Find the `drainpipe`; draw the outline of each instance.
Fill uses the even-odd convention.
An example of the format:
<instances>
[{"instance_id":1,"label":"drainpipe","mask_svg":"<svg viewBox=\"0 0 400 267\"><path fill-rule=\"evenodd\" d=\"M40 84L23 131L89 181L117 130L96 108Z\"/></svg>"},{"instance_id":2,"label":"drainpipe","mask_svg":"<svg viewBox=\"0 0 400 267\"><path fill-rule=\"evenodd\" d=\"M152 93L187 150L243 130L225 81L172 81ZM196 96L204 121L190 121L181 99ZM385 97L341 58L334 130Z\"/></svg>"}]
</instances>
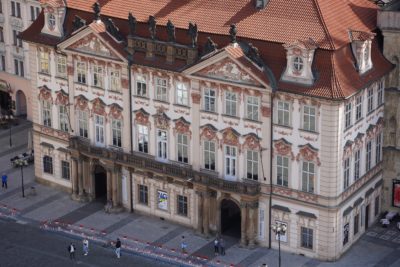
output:
<instances>
[{"instance_id":1,"label":"drainpipe","mask_svg":"<svg viewBox=\"0 0 400 267\"><path fill-rule=\"evenodd\" d=\"M133 63L133 55L128 54L128 73L129 87L128 85L129 91L129 118L130 138L130 153L133 153L133 132L132 128L133 124L132 117L132 88L131 84L132 82L131 67ZM133 212L133 194L132 190L133 182L132 172L130 170L129 172L129 181L130 191L129 189L130 195L130 212Z\"/></svg>"},{"instance_id":2,"label":"drainpipe","mask_svg":"<svg viewBox=\"0 0 400 267\"><path fill-rule=\"evenodd\" d=\"M269 207L269 227L268 225L269 233L269 241L268 248L271 249L272 233L272 227L271 229L272 223L272 199L273 185L272 180L273 170L272 172L273 165L272 167L273 159L273 120L274 100L274 96L275 94L273 90L271 93L271 111L270 128L271 132L270 137L270 175L269 179L270 185Z\"/></svg>"}]
</instances>

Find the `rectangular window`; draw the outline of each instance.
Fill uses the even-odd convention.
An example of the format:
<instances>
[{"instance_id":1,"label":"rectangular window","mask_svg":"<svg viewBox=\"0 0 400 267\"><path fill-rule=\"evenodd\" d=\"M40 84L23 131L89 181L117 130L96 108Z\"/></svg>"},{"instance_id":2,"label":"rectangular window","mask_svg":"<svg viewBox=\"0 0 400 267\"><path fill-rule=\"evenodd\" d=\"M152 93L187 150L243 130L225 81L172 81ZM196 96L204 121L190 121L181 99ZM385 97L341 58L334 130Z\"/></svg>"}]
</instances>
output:
<instances>
[{"instance_id":1,"label":"rectangular window","mask_svg":"<svg viewBox=\"0 0 400 267\"><path fill-rule=\"evenodd\" d=\"M277 113L278 119L278 124L281 125L286 126L290 126L290 104L287 102L278 101L277 109L278 111L278 115Z\"/></svg>"},{"instance_id":2,"label":"rectangular window","mask_svg":"<svg viewBox=\"0 0 400 267\"><path fill-rule=\"evenodd\" d=\"M80 110L78 112L78 120L79 136L86 138L88 138L88 112Z\"/></svg>"},{"instance_id":3,"label":"rectangular window","mask_svg":"<svg viewBox=\"0 0 400 267\"><path fill-rule=\"evenodd\" d=\"M67 60L65 56L58 55L57 58L57 75L60 77L66 77L67 71Z\"/></svg>"},{"instance_id":4,"label":"rectangular window","mask_svg":"<svg viewBox=\"0 0 400 267\"><path fill-rule=\"evenodd\" d=\"M374 107L374 92L373 87L372 87L368 89L368 98L367 96L368 103L367 107L368 113L372 111Z\"/></svg>"},{"instance_id":5,"label":"rectangular window","mask_svg":"<svg viewBox=\"0 0 400 267\"><path fill-rule=\"evenodd\" d=\"M362 102L363 98L362 95L356 97L356 112L355 116L356 122L361 119L363 115L362 112Z\"/></svg>"},{"instance_id":6,"label":"rectangular window","mask_svg":"<svg viewBox=\"0 0 400 267\"><path fill-rule=\"evenodd\" d=\"M2 2L0 0L0 14L2 14L3 13Z\"/></svg>"},{"instance_id":7,"label":"rectangular window","mask_svg":"<svg viewBox=\"0 0 400 267\"><path fill-rule=\"evenodd\" d=\"M121 92L121 85L120 72L117 70L111 70L110 73L110 90L113 91L117 92Z\"/></svg>"},{"instance_id":8,"label":"rectangular window","mask_svg":"<svg viewBox=\"0 0 400 267\"><path fill-rule=\"evenodd\" d=\"M148 187L144 185L139 185L139 203L146 205L148 205Z\"/></svg>"},{"instance_id":9,"label":"rectangular window","mask_svg":"<svg viewBox=\"0 0 400 267\"><path fill-rule=\"evenodd\" d=\"M379 133L376 138L376 164L378 164L382 159L382 137L383 137L382 133Z\"/></svg>"},{"instance_id":10,"label":"rectangular window","mask_svg":"<svg viewBox=\"0 0 400 267\"><path fill-rule=\"evenodd\" d=\"M377 106L379 106L383 104L384 100L384 82L382 81L381 80L378 84L377 102Z\"/></svg>"},{"instance_id":11,"label":"rectangular window","mask_svg":"<svg viewBox=\"0 0 400 267\"><path fill-rule=\"evenodd\" d=\"M1 66L0 67L1 71L6 71L6 64L5 55L1 55Z\"/></svg>"},{"instance_id":12,"label":"rectangular window","mask_svg":"<svg viewBox=\"0 0 400 267\"><path fill-rule=\"evenodd\" d=\"M77 65L77 82L80 83L86 84L86 63L82 62L78 62Z\"/></svg>"},{"instance_id":13,"label":"rectangular window","mask_svg":"<svg viewBox=\"0 0 400 267\"><path fill-rule=\"evenodd\" d=\"M188 135L181 134L177 134L177 160L180 162L184 163L188 163L188 155L189 139Z\"/></svg>"},{"instance_id":14,"label":"rectangular window","mask_svg":"<svg viewBox=\"0 0 400 267\"><path fill-rule=\"evenodd\" d=\"M216 146L215 142L209 141L205 141L203 142L204 160L204 167L205 169L215 171L216 167L216 159L215 155L216 151Z\"/></svg>"},{"instance_id":15,"label":"rectangular window","mask_svg":"<svg viewBox=\"0 0 400 267\"><path fill-rule=\"evenodd\" d=\"M345 109L345 129L349 128L352 124L352 103L350 102L346 104Z\"/></svg>"},{"instance_id":16,"label":"rectangular window","mask_svg":"<svg viewBox=\"0 0 400 267\"><path fill-rule=\"evenodd\" d=\"M0 27L0 42L2 42L3 44L4 40L4 32L3 27Z\"/></svg>"},{"instance_id":17,"label":"rectangular window","mask_svg":"<svg viewBox=\"0 0 400 267\"><path fill-rule=\"evenodd\" d=\"M259 98L254 96L248 96L247 99L246 108L247 106L247 111L246 113L247 119L253 120L257 121L259 118Z\"/></svg>"},{"instance_id":18,"label":"rectangular window","mask_svg":"<svg viewBox=\"0 0 400 267\"><path fill-rule=\"evenodd\" d=\"M358 233L359 229L359 214L357 214L356 216L355 214L354 221L354 235L356 235Z\"/></svg>"},{"instance_id":19,"label":"rectangular window","mask_svg":"<svg viewBox=\"0 0 400 267\"><path fill-rule=\"evenodd\" d=\"M145 153L148 153L148 142L149 138L148 127L143 125L138 124L137 128L138 130L138 151Z\"/></svg>"},{"instance_id":20,"label":"rectangular window","mask_svg":"<svg viewBox=\"0 0 400 267\"><path fill-rule=\"evenodd\" d=\"M177 198L177 212L179 215L186 216L188 215L188 201L186 196L178 195Z\"/></svg>"},{"instance_id":21,"label":"rectangular window","mask_svg":"<svg viewBox=\"0 0 400 267\"><path fill-rule=\"evenodd\" d=\"M360 164L361 156L361 152L362 151L358 150L354 153L354 179L355 181L360 178Z\"/></svg>"},{"instance_id":22,"label":"rectangular window","mask_svg":"<svg viewBox=\"0 0 400 267\"><path fill-rule=\"evenodd\" d=\"M366 171L369 171L370 170L372 166L371 167L372 151L372 141L368 141L366 145Z\"/></svg>"},{"instance_id":23,"label":"rectangular window","mask_svg":"<svg viewBox=\"0 0 400 267\"><path fill-rule=\"evenodd\" d=\"M302 191L308 192L310 193L314 193L314 185L315 167L314 163L310 162L304 161L302 165Z\"/></svg>"},{"instance_id":24,"label":"rectangular window","mask_svg":"<svg viewBox=\"0 0 400 267\"><path fill-rule=\"evenodd\" d=\"M289 167L289 158L287 157L277 155L277 184L283 186L288 187L288 183Z\"/></svg>"},{"instance_id":25,"label":"rectangular window","mask_svg":"<svg viewBox=\"0 0 400 267\"><path fill-rule=\"evenodd\" d=\"M315 132L316 130L316 111L315 107L308 106L304 106L303 109L303 128L304 130L313 131Z\"/></svg>"},{"instance_id":26,"label":"rectangular window","mask_svg":"<svg viewBox=\"0 0 400 267\"><path fill-rule=\"evenodd\" d=\"M343 245L346 245L348 243L349 239L349 227L350 229L349 223L348 223L344 225L343 232Z\"/></svg>"},{"instance_id":27,"label":"rectangular window","mask_svg":"<svg viewBox=\"0 0 400 267\"><path fill-rule=\"evenodd\" d=\"M136 94L137 96L146 97L147 95L147 87L146 78L143 76L136 76Z\"/></svg>"},{"instance_id":28,"label":"rectangular window","mask_svg":"<svg viewBox=\"0 0 400 267\"><path fill-rule=\"evenodd\" d=\"M68 115L67 113L68 111L66 106L59 106L59 129L62 131L68 132Z\"/></svg>"},{"instance_id":29,"label":"rectangular window","mask_svg":"<svg viewBox=\"0 0 400 267\"><path fill-rule=\"evenodd\" d=\"M43 125L49 127L51 127L51 109L52 107L50 102L48 101L42 101L42 115Z\"/></svg>"},{"instance_id":30,"label":"rectangular window","mask_svg":"<svg viewBox=\"0 0 400 267\"><path fill-rule=\"evenodd\" d=\"M168 153L167 152L167 141L168 143L167 136L167 132L162 130L158 130L157 133L157 156L159 159L166 160L167 158Z\"/></svg>"},{"instance_id":31,"label":"rectangular window","mask_svg":"<svg viewBox=\"0 0 400 267\"><path fill-rule=\"evenodd\" d=\"M344 160L344 175L343 173L344 179L344 190L345 190L349 187L350 181L350 158L348 158Z\"/></svg>"},{"instance_id":32,"label":"rectangular window","mask_svg":"<svg viewBox=\"0 0 400 267\"><path fill-rule=\"evenodd\" d=\"M20 3L16 2L16 12L15 16L19 18L21 18L21 10Z\"/></svg>"},{"instance_id":33,"label":"rectangular window","mask_svg":"<svg viewBox=\"0 0 400 267\"><path fill-rule=\"evenodd\" d=\"M13 30L13 44L14 46L23 47L23 43L21 39L19 38L18 37L19 32L15 30Z\"/></svg>"},{"instance_id":34,"label":"rectangular window","mask_svg":"<svg viewBox=\"0 0 400 267\"><path fill-rule=\"evenodd\" d=\"M15 67L14 71L15 75L19 75L19 61L16 59L14 59L14 67Z\"/></svg>"},{"instance_id":35,"label":"rectangular window","mask_svg":"<svg viewBox=\"0 0 400 267\"><path fill-rule=\"evenodd\" d=\"M380 205L379 201L380 203L380 199L379 196L376 196L374 204L374 215L375 217L378 216L379 212Z\"/></svg>"},{"instance_id":36,"label":"rectangular window","mask_svg":"<svg viewBox=\"0 0 400 267\"><path fill-rule=\"evenodd\" d=\"M236 176L236 166L237 156L236 147L230 146L225 146L225 176L228 178L235 178Z\"/></svg>"},{"instance_id":37,"label":"rectangular window","mask_svg":"<svg viewBox=\"0 0 400 267\"><path fill-rule=\"evenodd\" d=\"M16 73L15 74L20 76L23 77L24 77L24 62L19 60L15 60L15 69Z\"/></svg>"},{"instance_id":38,"label":"rectangular window","mask_svg":"<svg viewBox=\"0 0 400 267\"><path fill-rule=\"evenodd\" d=\"M216 91L217 90L205 88L207 89L204 89L204 110L207 111L212 112L216 112Z\"/></svg>"},{"instance_id":39,"label":"rectangular window","mask_svg":"<svg viewBox=\"0 0 400 267\"><path fill-rule=\"evenodd\" d=\"M246 179L258 180L258 151L247 150L247 158L246 156L247 163L246 165L247 171Z\"/></svg>"},{"instance_id":40,"label":"rectangular window","mask_svg":"<svg viewBox=\"0 0 400 267\"><path fill-rule=\"evenodd\" d=\"M225 91L225 113L226 115L235 116L237 115L237 95L236 93L227 91L226 93Z\"/></svg>"},{"instance_id":41,"label":"rectangular window","mask_svg":"<svg viewBox=\"0 0 400 267\"><path fill-rule=\"evenodd\" d=\"M156 96L155 96L157 100L167 102L167 79L157 78L156 79Z\"/></svg>"},{"instance_id":42,"label":"rectangular window","mask_svg":"<svg viewBox=\"0 0 400 267\"><path fill-rule=\"evenodd\" d=\"M53 166L52 157L48 156L44 156L43 159L43 171L46 173L53 174Z\"/></svg>"},{"instance_id":43,"label":"rectangular window","mask_svg":"<svg viewBox=\"0 0 400 267\"><path fill-rule=\"evenodd\" d=\"M117 120L113 119L112 122L112 145L118 147L122 147L122 122L121 120Z\"/></svg>"},{"instance_id":44,"label":"rectangular window","mask_svg":"<svg viewBox=\"0 0 400 267\"><path fill-rule=\"evenodd\" d=\"M50 73L49 64L49 54L45 52L39 52L39 72L48 74Z\"/></svg>"},{"instance_id":45,"label":"rectangular window","mask_svg":"<svg viewBox=\"0 0 400 267\"><path fill-rule=\"evenodd\" d=\"M93 86L101 88L103 88L103 67L98 65L94 65L93 68L93 78L92 83L93 81Z\"/></svg>"},{"instance_id":46,"label":"rectangular window","mask_svg":"<svg viewBox=\"0 0 400 267\"><path fill-rule=\"evenodd\" d=\"M30 9L31 21L34 21L36 18L35 11L35 7L34 6L30 6Z\"/></svg>"},{"instance_id":47,"label":"rectangular window","mask_svg":"<svg viewBox=\"0 0 400 267\"><path fill-rule=\"evenodd\" d=\"M178 82L176 85L176 103L180 105L187 105L189 104L189 100L188 95L189 94L187 86L183 83L182 82Z\"/></svg>"},{"instance_id":48,"label":"rectangular window","mask_svg":"<svg viewBox=\"0 0 400 267\"><path fill-rule=\"evenodd\" d=\"M70 180L70 163L66 161L61 161L62 176L61 174L61 176L63 179Z\"/></svg>"},{"instance_id":49,"label":"rectangular window","mask_svg":"<svg viewBox=\"0 0 400 267\"><path fill-rule=\"evenodd\" d=\"M304 227L301 227L301 247L309 249L313 249L313 229L308 228Z\"/></svg>"},{"instance_id":50,"label":"rectangular window","mask_svg":"<svg viewBox=\"0 0 400 267\"><path fill-rule=\"evenodd\" d=\"M95 139L96 145L98 145L102 146L105 144L104 129L104 118L103 116L95 115Z\"/></svg>"}]
</instances>

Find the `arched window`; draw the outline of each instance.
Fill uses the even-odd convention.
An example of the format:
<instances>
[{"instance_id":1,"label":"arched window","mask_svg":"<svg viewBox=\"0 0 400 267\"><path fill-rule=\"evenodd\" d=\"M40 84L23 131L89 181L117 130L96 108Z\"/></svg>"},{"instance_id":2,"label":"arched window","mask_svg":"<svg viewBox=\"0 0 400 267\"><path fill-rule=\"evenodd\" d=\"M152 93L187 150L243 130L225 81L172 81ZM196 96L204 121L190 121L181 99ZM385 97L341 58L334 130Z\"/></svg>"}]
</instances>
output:
<instances>
[{"instance_id":1,"label":"arched window","mask_svg":"<svg viewBox=\"0 0 400 267\"><path fill-rule=\"evenodd\" d=\"M298 57L295 57L293 62L293 66L296 71L302 71L304 64L303 59L301 57L297 56Z\"/></svg>"}]
</instances>

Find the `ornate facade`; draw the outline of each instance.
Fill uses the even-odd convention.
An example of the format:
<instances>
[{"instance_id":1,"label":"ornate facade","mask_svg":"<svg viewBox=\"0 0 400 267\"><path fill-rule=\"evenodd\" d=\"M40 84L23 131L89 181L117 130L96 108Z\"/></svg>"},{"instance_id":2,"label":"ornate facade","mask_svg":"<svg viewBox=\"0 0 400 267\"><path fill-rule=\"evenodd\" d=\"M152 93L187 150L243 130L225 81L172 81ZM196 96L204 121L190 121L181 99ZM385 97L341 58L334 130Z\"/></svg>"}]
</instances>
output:
<instances>
[{"instance_id":1,"label":"ornate facade","mask_svg":"<svg viewBox=\"0 0 400 267\"><path fill-rule=\"evenodd\" d=\"M281 237L282 249L326 260L334 260L341 256L380 213L383 106L384 78L393 67L379 52L373 31L376 26L353 14L348 3L337 6L336 12L353 16L353 21L345 26L325 22L332 28L332 37L320 24L314 32L298 28L295 35L259 25L260 21L274 18L274 9L299 15L298 8L291 9L281 0L269 1L261 6L232 1L232 8L213 23L195 14L191 17L178 7L171 8L168 21L162 14L168 6L166 1L159 1L139 10L134 4L128 4L126 15L115 11L121 0L112 0L101 6L93 1L67 1L45 1L39 18L22 36L30 45L29 53L32 64L32 92L39 100L33 108L34 120L35 170L37 180L71 190L73 198L81 201L106 200L116 212L123 209L149 214L189 226L206 235L237 233L243 246L278 246L277 239L270 229L271 223L281 222L287 225L288 232ZM310 0L302 7L318 21L331 9L321 1ZM204 12L218 10L223 1L212 1L205 3L193 0L186 5L200 6ZM252 19L240 19L240 12L244 7L255 14ZM370 9L368 16L375 16L376 8L366 0L356 0ZM298 27L299 22L293 19L290 27ZM234 18L227 26L225 15Z\"/></svg>"}]
</instances>

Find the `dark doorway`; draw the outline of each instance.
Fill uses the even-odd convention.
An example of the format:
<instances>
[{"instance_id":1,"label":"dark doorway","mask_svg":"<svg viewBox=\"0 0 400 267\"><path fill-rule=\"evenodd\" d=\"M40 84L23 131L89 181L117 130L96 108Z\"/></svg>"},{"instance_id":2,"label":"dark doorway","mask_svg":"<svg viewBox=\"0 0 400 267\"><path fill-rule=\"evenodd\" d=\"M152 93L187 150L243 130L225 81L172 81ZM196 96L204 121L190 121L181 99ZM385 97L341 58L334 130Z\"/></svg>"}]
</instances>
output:
<instances>
[{"instance_id":1,"label":"dark doorway","mask_svg":"<svg viewBox=\"0 0 400 267\"><path fill-rule=\"evenodd\" d=\"M239 207L236 203L231 200L228 200L224 199L221 203L221 234L231 236L236 238L240 238L241 236L241 212Z\"/></svg>"},{"instance_id":2,"label":"dark doorway","mask_svg":"<svg viewBox=\"0 0 400 267\"><path fill-rule=\"evenodd\" d=\"M16 95L16 106L17 104L16 111L16 115L19 116L26 116L27 112L27 106L25 94L20 90L19 90Z\"/></svg>"},{"instance_id":3,"label":"dark doorway","mask_svg":"<svg viewBox=\"0 0 400 267\"><path fill-rule=\"evenodd\" d=\"M370 205L367 205L365 209L365 228L367 231L369 224L369 215Z\"/></svg>"},{"instance_id":4,"label":"dark doorway","mask_svg":"<svg viewBox=\"0 0 400 267\"><path fill-rule=\"evenodd\" d=\"M107 175L106 171L102 166L98 165L97 164L94 170L95 192L95 196L97 200L100 200L106 202L107 198Z\"/></svg>"},{"instance_id":5,"label":"dark doorway","mask_svg":"<svg viewBox=\"0 0 400 267\"><path fill-rule=\"evenodd\" d=\"M11 110L11 97L9 93L4 91L0 90L0 112L4 115L8 115L10 110Z\"/></svg>"}]
</instances>

